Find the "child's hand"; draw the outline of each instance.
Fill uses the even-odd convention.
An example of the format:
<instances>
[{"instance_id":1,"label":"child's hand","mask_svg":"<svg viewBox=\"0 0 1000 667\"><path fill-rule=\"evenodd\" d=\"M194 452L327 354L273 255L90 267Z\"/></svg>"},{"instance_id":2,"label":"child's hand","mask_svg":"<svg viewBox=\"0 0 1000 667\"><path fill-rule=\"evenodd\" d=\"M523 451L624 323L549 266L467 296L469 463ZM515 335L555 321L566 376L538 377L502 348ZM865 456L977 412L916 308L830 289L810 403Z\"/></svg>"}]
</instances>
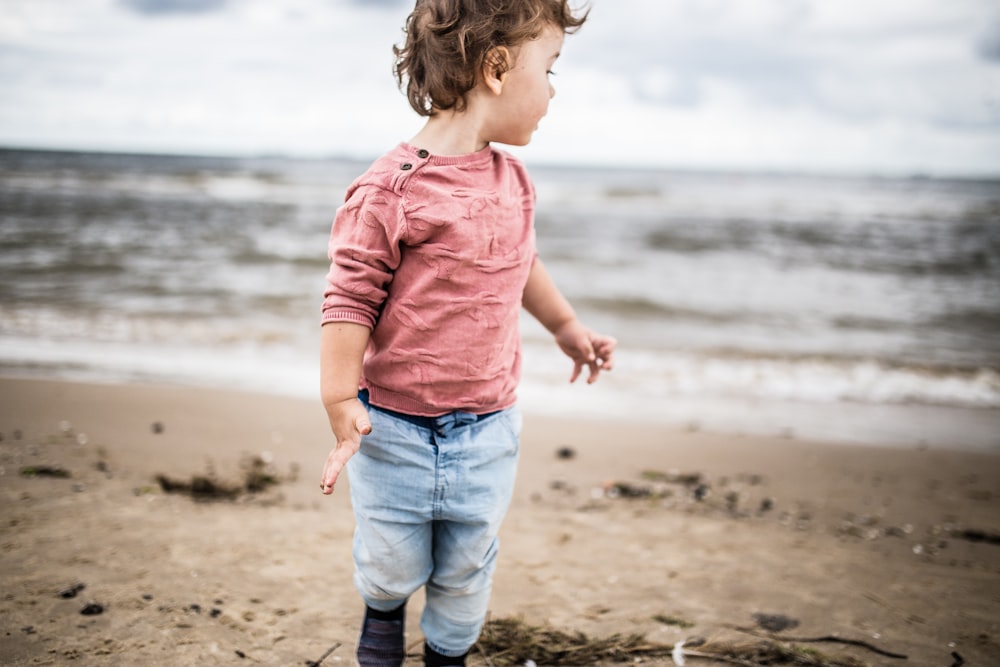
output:
<instances>
[{"instance_id":1,"label":"child's hand","mask_svg":"<svg viewBox=\"0 0 1000 667\"><path fill-rule=\"evenodd\" d=\"M329 454L323 467L321 479L321 489L324 495L332 494L336 481L347 462L359 449L362 436L372 432L369 416L362 403L357 398L351 398L332 405L327 405L327 410L333 432L336 439L336 444Z\"/></svg>"},{"instance_id":2,"label":"child's hand","mask_svg":"<svg viewBox=\"0 0 1000 667\"><path fill-rule=\"evenodd\" d=\"M597 334L584 327L577 319L573 319L560 327L555 333L556 341L562 351L574 361L574 369L570 379L571 384L580 376L584 365L590 369L586 383L590 384L596 381L601 371L610 371L613 367L613 355L617 342L614 338Z\"/></svg>"}]
</instances>

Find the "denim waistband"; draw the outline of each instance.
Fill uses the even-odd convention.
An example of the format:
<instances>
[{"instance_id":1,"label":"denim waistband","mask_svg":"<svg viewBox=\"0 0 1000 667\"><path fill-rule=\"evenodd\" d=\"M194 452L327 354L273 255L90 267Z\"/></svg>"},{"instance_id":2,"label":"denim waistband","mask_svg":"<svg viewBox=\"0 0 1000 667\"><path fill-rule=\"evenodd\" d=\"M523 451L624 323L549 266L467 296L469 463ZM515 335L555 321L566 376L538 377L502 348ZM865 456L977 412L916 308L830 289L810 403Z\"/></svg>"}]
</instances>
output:
<instances>
[{"instance_id":1,"label":"denim waistband","mask_svg":"<svg viewBox=\"0 0 1000 667\"><path fill-rule=\"evenodd\" d=\"M502 409L482 414L478 414L461 411L454 411L435 417L408 414L377 406L371 405L369 401L369 393L367 389L360 389L358 393L359 400L368 408L373 408L414 425L431 430L438 431L448 427L472 424L502 412Z\"/></svg>"}]
</instances>

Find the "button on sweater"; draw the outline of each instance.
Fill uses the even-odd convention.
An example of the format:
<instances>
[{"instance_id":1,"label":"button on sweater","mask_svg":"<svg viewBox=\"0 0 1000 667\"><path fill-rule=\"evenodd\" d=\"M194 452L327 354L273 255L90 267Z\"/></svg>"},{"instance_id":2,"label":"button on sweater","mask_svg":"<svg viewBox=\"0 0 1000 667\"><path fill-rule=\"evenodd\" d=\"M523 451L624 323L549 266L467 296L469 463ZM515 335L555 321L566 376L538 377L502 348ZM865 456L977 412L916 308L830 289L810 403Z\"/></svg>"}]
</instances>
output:
<instances>
[{"instance_id":1,"label":"button on sweater","mask_svg":"<svg viewBox=\"0 0 1000 667\"><path fill-rule=\"evenodd\" d=\"M329 247L330 264L322 310L322 323L351 322L368 326L372 332L365 355L361 381L373 405L413 415L436 416L455 410L482 413L512 407L520 375L521 351L518 324L523 291L536 254L533 222L535 191L525 168L515 157L489 146L471 155L437 156L404 143L378 160L351 185L332 225Z\"/></svg>"}]
</instances>

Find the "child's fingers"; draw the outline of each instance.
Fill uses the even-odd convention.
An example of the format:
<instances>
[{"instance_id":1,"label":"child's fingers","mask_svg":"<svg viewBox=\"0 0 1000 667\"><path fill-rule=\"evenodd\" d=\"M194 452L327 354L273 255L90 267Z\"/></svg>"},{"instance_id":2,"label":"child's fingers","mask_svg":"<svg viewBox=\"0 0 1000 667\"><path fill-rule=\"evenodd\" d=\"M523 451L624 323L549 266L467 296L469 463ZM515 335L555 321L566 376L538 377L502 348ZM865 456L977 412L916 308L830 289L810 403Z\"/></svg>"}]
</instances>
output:
<instances>
[{"instance_id":1,"label":"child's fingers","mask_svg":"<svg viewBox=\"0 0 1000 667\"><path fill-rule=\"evenodd\" d=\"M340 442L330 453L324 465L321 477L321 490L326 496L333 492L337 479L348 461L359 449L361 436L369 434L372 428L366 413L356 417L354 421L355 432L350 439Z\"/></svg>"},{"instance_id":2,"label":"child's fingers","mask_svg":"<svg viewBox=\"0 0 1000 667\"><path fill-rule=\"evenodd\" d=\"M324 466L321 478L321 490L323 494L330 495L333 491L337 480L346 462L347 461L340 460L339 453L343 451L343 448L337 448L329 456Z\"/></svg>"},{"instance_id":3,"label":"child's fingers","mask_svg":"<svg viewBox=\"0 0 1000 667\"><path fill-rule=\"evenodd\" d=\"M601 363L601 370L606 371L610 371L614 366L613 356L617 343L616 339L603 337L594 343L596 353Z\"/></svg>"},{"instance_id":4,"label":"child's fingers","mask_svg":"<svg viewBox=\"0 0 1000 667\"><path fill-rule=\"evenodd\" d=\"M591 368L591 375L593 372L592 368L596 360L595 351L589 339L583 338L576 345L576 353L572 355L574 363L574 370L570 382L575 382L576 379L580 377L584 364ZM592 381L588 378L588 383Z\"/></svg>"},{"instance_id":5,"label":"child's fingers","mask_svg":"<svg viewBox=\"0 0 1000 667\"><path fill-rule=\"evenodd\" d=\"M367 435L371 432L372 428L368 417L364 415L361 415L356 418L355 423L355 428L360 435Z\"/></svg>"},{"instance_id":6,"label":"child's fingers","mask_svg":"<svg viewBox=\"0 0 1000 667\"><path fill-rule=\"evenodd\" d=\"M600 361L596 359L588 364L589 368L589 373L587 381L588 384L593 384L597 380L601 370L604 370L604 366L599 362Z\"/></svg>"}]
</instances>

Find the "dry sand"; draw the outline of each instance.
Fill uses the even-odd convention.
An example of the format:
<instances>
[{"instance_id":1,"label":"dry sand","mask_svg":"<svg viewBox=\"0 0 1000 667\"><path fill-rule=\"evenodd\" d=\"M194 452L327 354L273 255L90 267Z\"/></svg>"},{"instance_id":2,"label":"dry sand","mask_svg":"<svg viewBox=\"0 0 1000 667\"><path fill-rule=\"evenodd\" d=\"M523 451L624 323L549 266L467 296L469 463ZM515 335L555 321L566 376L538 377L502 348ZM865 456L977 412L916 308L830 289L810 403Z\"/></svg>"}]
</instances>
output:
<instances>
[{"instance_id":1,"label":"dry sand","mask_svg":"<svg viewBox=\"0 0 1000 667\"><path fill-rule=\"evenodd\" d=\"M872 665L953 665L958 654L970 665L1000 664L1000 456L935 447L889 449L672 431L660 426L530 417L526 420L517 493L505 526L491 614L598 636L643 632L651 642L670 644L692 635L747 638L756 613L782 614L800 623L781 635L851 637L909 657L903 661L842 644L809 644L827 653L855 656ZM350 543L353 525L346 486L327 499L318 491L318 471L331 443L319 402L178 387L110 386L0 379L0 564L2 575L0 665L303 665L341 643L322 665L351 664L361 607L351 581ZM281 481L264 492L209 503L161 490L156 474L183 481L212 470L220 482L241 478L241 461L264 454ZM419 595L409 607L409 642L419 647ZM45 466L67 471L69 478L47 476ZM84 584L74 597L59 596L74 584ZM685 485L677 473L699 478ZM102 613L81 614L91 603ZM658 657L644 664L670 664Z\"/></svg>"}]
</instances>

